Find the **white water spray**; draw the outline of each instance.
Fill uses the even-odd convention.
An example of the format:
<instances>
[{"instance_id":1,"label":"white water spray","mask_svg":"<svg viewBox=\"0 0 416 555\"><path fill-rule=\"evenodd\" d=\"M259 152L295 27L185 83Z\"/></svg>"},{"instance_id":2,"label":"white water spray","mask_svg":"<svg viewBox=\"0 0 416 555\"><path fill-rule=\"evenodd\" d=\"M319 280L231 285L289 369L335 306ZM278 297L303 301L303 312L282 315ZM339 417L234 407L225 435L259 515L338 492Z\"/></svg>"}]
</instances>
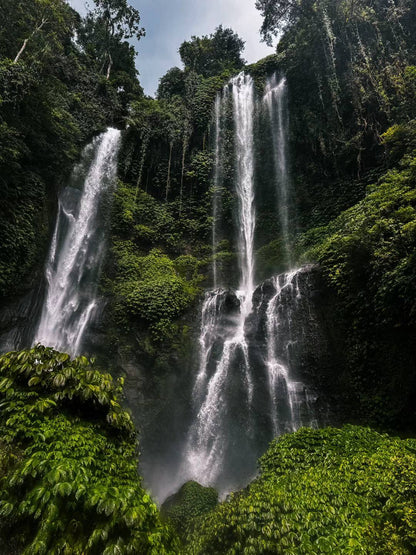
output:
<instances>
[{"instance_id":1,"label":"white water spray","mask_svg":"<svg viewBox=\"0 0 416 555\"><path fill-rule=\"evenodd\" d=\"M294 431L303 425L312 425L306 389L303 383L293 379L291 369L291 350L296 342L291 332L293 318L298 304L301 298L298 282L298 277L300 270L294 270L271 279L276 292L268 302L266 313L266 341L267 345L266 362L269 383L271 418L274 436Z\"/></svg>"},{"instance_id":2,"label":"white water spray","mask_svg":"<svg viewBox=\"0 0 416 555\"><path fill-rule=\"evenodd\" d=\"M71 177L71 185L82 183L82 189L80 193L71 186L66 187L60 195L57 218L46 269L47 291L40 321L35 336L34 343L40 343L77 356L80 352L83 337L97 307L97 283L104 253L105 235L99 218L101 205L105 192L114 184L117 166L117 157L120 139L120 130L109 128L106 132L96 138L84 150L80 164L75 168Z\"/></svg>"},{"instance_id":3,"label":"white water spray","mask_svg":"<svg viewBox=\"0 0 416 555\"><path fill-rule=\"evenodd\" d=\"M207 293L202 309L200 344L200 364L193 395L196 412L196 418L190 430L186 448L184 465L181 471L183 478L193 478L204 484L216 483L222 471L227 445L232 439L232 432L223 424L228 410L227 390L233 379L239 379L232 375L239 361L245 392L245 399L241 399L246 411L250 412L253 395L253 383L249 363L248 346L245 334L245 322L252 309L252 297L254 289L254 232L255 228L253 120L254 112L254 85L251 77L242 73L230 81L235 131L236 191L238 202L238 252L240 272L240 284L236 300L240 306L238 312L225 326L219 322L225 318L222 309L227 292L219 290ZM214 362L213 372L210 366L213 347L216 342L221 344L221 352ZM220 104L217 98L216 112L217 142L220 132Z\"/></svg>"}]
</instances>

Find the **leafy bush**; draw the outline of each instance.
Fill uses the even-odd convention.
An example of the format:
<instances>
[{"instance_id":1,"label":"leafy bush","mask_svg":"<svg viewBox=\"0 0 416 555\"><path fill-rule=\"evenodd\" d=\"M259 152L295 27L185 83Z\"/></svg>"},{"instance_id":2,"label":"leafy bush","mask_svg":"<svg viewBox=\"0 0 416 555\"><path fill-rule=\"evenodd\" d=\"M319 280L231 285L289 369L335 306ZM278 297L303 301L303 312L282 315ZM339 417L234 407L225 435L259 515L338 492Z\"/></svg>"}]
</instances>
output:
<instances>
[{"instance_id":1,"label":"leafy bush","mask_svg":"<svg viewBox=\"0 0 416 555\"><path fill-rule=\"evenodd\" d=\"M260 476L244 491L232 495L214 511L196 522L195 530L188 534L187 554L271 554L372 553L394 553L404 555L414 553L416 548L416 440L400 440L363 428L347 426L342 429L329 428L321 430L303 429L275 440L260 461Z\"/></svg>"},{"instance_id":2,"label":"leafy bush","mask_svg":"<svg viewBox=\"0 0 416 555\"><path fill-rule=\"evenodd\" d=\"M177 531L183 534L194 519L213 510L218 503L218 494L214 488L209 487L205 487L194 481L189 481L182 486L179 491L168 498L161 507L161 516L171 522Z\"/></svg>"},{"instance_id":3,"label":"leafy bush","mask_svg":"<svg viewBox=\"0 0 416 555\"><path fill-rule=\"evenodd\" d=\"M195 299L199 291L198 286L200 279L197 269L197 261L192 257L183 256L174 261L157 249L153 249L147 256L139 256L132 243L127 241L116 244L117 268L118 276L112 284L112 290L115 297L115 312L120 322L126 322L126 314L131 320L140 319L151 325L154 339L158 340L169 336L172 329L171 325L191 304Z\"/></svg>"},{"instance_id":4,"label":"leafy bush","mask_svg":"<svg viewBox=\"0 0 416 555\"><path fill-rule=\"evenodd\" d=\"M99 373L84 356L71 360L69 356L41 346L37 346L31 350L9 353L0 357L0 399L1 407L0 430L5 444L20 448L22 452L1 476L0 507L0 538L9 549L32 554L61 553L80 554L153 553L172 553L175 549L175 542L169 530L159 522L157 507L142 488L137 471L137 444L132 421L120 404L122 381L114 383L110 375Z\"/></svg>"}]
</instances>

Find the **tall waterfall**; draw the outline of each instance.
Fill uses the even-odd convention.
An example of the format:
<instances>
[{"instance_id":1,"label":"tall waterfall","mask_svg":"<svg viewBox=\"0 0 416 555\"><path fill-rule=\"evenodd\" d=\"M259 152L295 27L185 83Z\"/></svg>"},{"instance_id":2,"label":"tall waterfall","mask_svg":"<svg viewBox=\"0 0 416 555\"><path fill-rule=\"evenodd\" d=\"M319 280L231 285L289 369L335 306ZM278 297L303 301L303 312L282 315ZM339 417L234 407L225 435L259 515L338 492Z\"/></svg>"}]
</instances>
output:
<instances>
[{"instance_id":1,"label":"tall waterfall","mask_svg":"<svg viewBox=\"0 0 416 555\"><path fill-rule=\"evenodd\" d=\"M215 255L217 240L217 221L218 215L219 193L220 172L221 162L220 138L221 126L221 108L222 104L221 100L221 96L218 92L215 103L215 160L214 181L213 204L213 214L212 237L213 268L213 279L214 289L217 285L217 263Z\"/></svg>"},{"instance_id":2,"label":"tall waterfall","mask_svg":"<svg viewBox=\"0 0 416 555\"><path fill-rule=\"evenodd\" d=\"M286 77L278 80L276 74L274 74L267 79L263 101L267 108L270 122L273 148L276 188L278 203L277 207L281 232L282 242L289 268L292 264L292 257L290 241L289 210L290 180L288 164L288 129L289 117L287 103L287 88Z\"/></svg>"},{"instance_id":3,"label":"tall waterfall","mask_svg":"<svg viewBox=\"0 0 416 555\"><path fill-rule=\"evenodd\" d=\"M263 99L257 101L252 77L242 73L230 81L222 93L217 96L214 113L215 131L215 154L213 224L213 251L216 243L219 208L216 193L221 180L222 144L225 105L231 105L233 118L235 171L234 192L236 199L236 246L240 276L238 291L217 288L217 272L214 259L214 289L206 293L202 306L199 345L199 367L196 375L192 394L194 417L188 433L177 484L192 478L205 485L214 485L223 493L241 485L255 473L257 458L274 436L312 423L309 398L303 383L294 374L302 319L309 308L300 291L298 279L304 270L293 270L269 280L259 287L255 287L255 255L254 251L256 222L255 197L255 148L254 141L255 119L261 106L266 106L273 137L270 154L273 158L278 206L276 210L286 254L286 262L291 262L289 237L290 225L288 201L290 184L287 157L287 132L286 81L272 77L267 82Z\"/></svg>"},{"instance_id":4,"label":"tall waterfall","mask_svg":"<svg viewBox=\"0 0 416 555\"><path fill-rule=\"evenodd\" d=\"M229 396L233 388L239 388L244 394L240 401L249 416L253 395L253 382L250 369L248 347L245 334L245 322L251 311L254 286L254 241L255 219L254 194L254 148L253 143L254 85L251 77L242 73L230 81L235 131L235 145L236 175L235 186L238 202L238 241L237 245L240 273L240 288L233 300L234 310L230 316L223 312L230 301L225 290L219 289L207 293L202 308L200 344L200 365L193 392L196 414L195 420L190 430L186 450L183 474L196 479L202 483L217 483L222 473L229 446L243 431L230 428ZM220 103L217 99L216 110L216 126L220 125ZM239 376L236 376L235 367L239 367ZM217 128L216 134L217 140L221 131ZM249 424L249 417L243 426Z\"/></svg>"},{"instance_id":5,"label":"tall waterfall","mask_svg":"<svg viewBox=\"0 0 416 555\"><path fill-rule=\"evenodd\" d=\"M242 324L251 310L252 294L254 290L254 241L255 219L254 194L254 140L253 131L254 101L254 84L251 77L242 73L232 80L233 109L235 125L235 148L237 164L236 181L236 190L239 204L238 217L239 228L238 233L238 252L241 276L240 289L244 297L242 311Z\"/></svg>"},{"instance_id":6,"label":"tall waterfall","mask_svg":"<svg viewBox=\"0 0 416 555\"><path fill-rule=\"evenodd\" d=\"M223 143L223 123L225 116L225 111L228 100L228 87L226 86L220 94L218 92L215 103L215 144L214 148L215 160L214 172L213 209L212 239L213 267L213 284L215 289L218 284L218 278L216 252L218 237L218 221L220 216L221 184L222 186L224 152Z\"/></svg>"},{"instance_id":7,"label":"tall waterfall","mask_svg":"<svg viewBox=\"0 0 416 555\"><path fill-rule=\"evenodd\" d=\"M80 353L84 334L97 308L97 284L104 252L105 236L100 211L105 193L115 182L120 135L120 130L109 128L106 132L97 137L84 149L80 163L75 167L68 186L64 188L59 198L58 213L46 268L47 291L39 324L34 339L34 343L40 343L75 355Z\"/></svg>"}]
</instances>

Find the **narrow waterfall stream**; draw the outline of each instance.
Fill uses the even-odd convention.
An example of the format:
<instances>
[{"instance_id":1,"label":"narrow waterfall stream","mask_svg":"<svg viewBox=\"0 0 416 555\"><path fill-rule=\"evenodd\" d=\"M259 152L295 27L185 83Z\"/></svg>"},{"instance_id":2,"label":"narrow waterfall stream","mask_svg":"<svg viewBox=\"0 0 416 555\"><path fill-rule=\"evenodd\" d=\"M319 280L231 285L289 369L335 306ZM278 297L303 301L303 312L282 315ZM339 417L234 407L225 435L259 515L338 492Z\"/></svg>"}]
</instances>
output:
<instances>
[{"instance_id":1,"label":"narrow waterfall stream","mask_svg":"<svg viewBox=\"0 0 416 555\"><path fill-rule=\"evenodd\" d=\"M264 93L263 102L267 107L271 129L277 198L278 203L277 207L277 211L281 232L282 241L288 265L290 268L292 264L292 255L290 241L289 208L290 180L288 162L288 135L289 117L287 103L287 84L285 78L278 80L276 74L274 74L266 80L265 95Z\"/></svg>"},{"instance_id":2,"label":"narrow waterfall stream","mask_svg":"<svg viewBox=\"0 0 416 555\"><path fill-rule=\"evenodd\" d=\"M200 364L193 395L196 413L195 421L191 427L186 447L183 474L193 477L202 483L217 484L223 472L225 461L229 457L228 447L235 437L234 432L225 423L227 418L229 389L237 387L233 379L233 368L238 365L241 373L240 384L244 393L244 402L246 413L250 414L253 395L253 382L250 370L248 347L245 335L245 324L252 308L252 297L254 289L254 241L255 219L254 194L254 147L253 142L254 84L251 77L242 73L230 81L235 129L236 189L238 201L238 252L240 275L240 286L235 299L238 309L226 326L222 308L226 305L227 293L221 289L207 293L203 304L200 342ZM220 103L217 99L216 110L216 125L220 125ZM219 342L219 332L223 340L220 353L213 348ZM221 133L217 128L216 137Z\"/></svg>"},{"instance_id":3,"label":"narrow waterfall stream","mask_svg":"<svg viewBox=\"0 0 416 555\"><path fill-rule=\"evenodd\" d=\"M221 140L224 122L223 113L227 102L232 102L234 139L235 175L234 183L237 207L236 225L238 264L240 275L239 286L236 292L218 287L218 274L214 257L213 269L214 289L207 292L201 310L201 328L199 342L199 366L193 389L194 419L189 430L177 483L192 479L202 484L215 486L222 494L242 485L256 472L255 460L272 437L312 423L308 394L302 382L292 376L293 364L291 352L298 341L291 330L291 321L303 307L299 301L298 273L303 270L293 270L269 280L267 288L255 289L255 242L256 214L255 203L254 124L257 110L266 105L273 142L274 180L276 184L277 212L287 264L291 265L289 200L290 183L287 156L288 117L286 103L286 80L277 81L275 75L267 81L264 96L261 102L256 99L254 83L250 76L242 73L230 81L215 103L215 159L213 215L213 253L217 239L218 211L217 191L220 184L222 157ZM256 329L262 329L263 344L259 346L253 326L254 321ZM259 438L264 428L268 429L267 437Z\"/></svg>"},{"instance_id":4,"label":"narrow waterfall stream","mask_svg":"<svg viewBox=\"0 0 416 555\"><path fill-rule=\"evenodd\" d=\"M268 301L266 296L262 301L266 303L266 337L267 351L266 362L270 395L271 415L274 436L294 431L303 425L310 425L314 423L307 391L303 383L294 379L292 375L292 350L297 341L292 329L292 320L301 299L301 294L298 282L299 269L275 277L271 280L275 293Z\"/></svg>"},{"instance_id":5,"label":"narrow waterfall stream","mask_svg":"<svg viewBox=\"0 0 416 555\"><path fill-rule=\"evenodd\" d=\"M40 343L77 356L81 351L83 337L97 307L97 284L104 253L105 235L100 211L105 193L114 183L116 175L120 133L117 129L109 128L106 132L97 137L84 149L80 163L74 169L68 185L63 190L59 198L58 213L46 268L47 290L41 316L33 343Z\"/></svg>"}]
</instances>

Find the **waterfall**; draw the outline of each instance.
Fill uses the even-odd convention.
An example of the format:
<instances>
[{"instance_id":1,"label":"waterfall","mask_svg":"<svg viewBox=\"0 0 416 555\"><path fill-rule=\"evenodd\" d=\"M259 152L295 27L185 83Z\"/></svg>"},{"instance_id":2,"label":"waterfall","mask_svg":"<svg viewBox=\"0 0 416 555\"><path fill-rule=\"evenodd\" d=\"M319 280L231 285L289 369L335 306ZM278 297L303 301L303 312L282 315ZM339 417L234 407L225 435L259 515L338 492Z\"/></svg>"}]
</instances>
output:
<instances>
[{"instance_id":1,"label":"waterfall","mask_svg":"<svg viewBox=\"0 0 416 555\"><path fill-rule=\"evenodd\" d=\"M311 320L309 301L305 296L305 270L293 270L272 278L255 288L255 240L256 220L255 197L255 119L260 108L266 106L273 137L271 147L278 204L277 215L287 263L291 265L289 198L290 183L288 165L288 120L285 78L278 82L275 76L268 80L264 97L257 102L252 77L242 73L230 80L222 93L217 96L214 115L215 130L214 141L215 166L214 173L214 195L220 185L224 152L222 143L225 107L232 107L235 168L234 183L236 228L235 232L240 278L237 291L218 287L215 257L213 265L214 289L206 292L202 305L199 341L199 363L192 392L193 416L185 442L181 464L173 488L192 478L204 485L214 486L223 494L245 484L256 473L256 461L271 439L277 435L295 430L302 425L313 425L310 397L296 370L302 355L302 334L305 320ZM213 211L213 253L216 245L219 208L219 198L214 196Z\"/></svg>"},{"instance_id":2,"label":"waterfall","mask_svg":"<svg viewBox=\"0 0 416 555\"><path fill-rule=\"evenodd\" d=\"M292 258L290 240L289 211L290 179L288 167L288 127L289 119L287 105L287 85L285 77L277 81L276 73L267 79L263 100L268 112L271 127L273 150L275 177L278 206L277 207L283 246L288 266L291 267L292 263Z\"/></svg>"},{"instance_id":3,"label":"waterfall","mask_svg":"<svg viewBox=\"0 0 416 555\"><path fill-rule=\"evenodd\" d=\"M106 132L95 138L83 151L81 161L74 169L68 186L64 188L59 197L58 212L45 273L47 284L46 296L34 341L75 355L79 354L82 344L83 337L97 307L97 285L104 253L105 241L104 225L100 218L100 211L105 194L115 182L120 135L120 130L109 128Z\"/></svg>"},{"instance_id":4,"label":"waterfall","mask_svg":"<svg viewBox=\"0 0 416 555\"><path fill-rule=\"evenodd\" d=\"M215 103L215 161L214 180L213 203L213 214L212 237L213 268L213 280L214 288L217 288L217 263L215 253L216 253L217 237L217 226L218 212L219 196L220 168L221 164L220 149L221 118L221 107L222 103L220 94L218 92Z\"/></svg>"},{"instance_id":5,"label":"waterfall","mask_svg":"<svg viewBox=\"0 0 416 555\"><path fill-rule=\"evenodd\" d=\"M205 484L217 483L222 473L229 443L236 439L229 425L230 420L228 394L238 380L245 396L240 400L249 416L253 395L253 382L250 370L248 346L245 334L245 324L252 308L252 297L254 289L254 241L255 219L254 194L254 146L253 127L254 105L254 85L251 77L242 73L230 81L234 122L236 171L235 188L238 204L238 253L240 272L240 289L233 298L234 309L231 315L227 314L227 291L217 289L206 294L202 309L200 340L200 363L193 394L196 416L188 437L182 474ZM216 112L216 160L218 164L221 102L217 97ZM242 433L242 429L234 431L236 436ZM218 175L217 167L214 176L214 183Z\"/></svg>"},{"instance_id":6,"label":"waterfall","mask_svg":"<svg viewBox=\"0 0 416 555\"><path fill-rule=\"evenodd\" d=\"M292 351L297 340L292 331L292 322L302 296L298 284L298 276L302 269L292 271L272 278L272 285L275 291L274 295L269 300L265 300L267 305L266 314L266 366L268 374L268 383L270 395L270 411L274 436L297 430L300 426L313 424L307 391L303 383L293 379L291 371L292 361Z\"/></svg>"},{"instance_id":7,"label":"waterfall","mask_svg":"<svg viewBox=\"0 0 416 555\"><path fill-rule=\"evenodd\" d=\"M241 279L239 288L244 296L244 300L242 312L243 320L251 310L251 299L254 288L254 241L255 219L254 196L254 140L253 129L254 103L254 83L250 76L241 73L231 81L233 101L233 108L235 125L236 155L237 164L236 189L239 204L238 217L239 230L238 235L238 252L240 267Z\"/></svg>"},{"instance_id":8,"label":"waterfall","mask_svg":"<svg viewBox=\"0 0 416 555\"><path fill-rule=\"evenodd\" d=\"M217 93L214 110L215 130L215 139L214 150L215 160L214 167L213 212L212 237L213 269L213 281L214 289L217 288L218 278L216 252L218 237L218 223L220 211L220 205L221 191L223 172L223 159L224 155L223 142L223 124L225 116L225 111L228 101L228 87L226 86L221 93Z\"/></svg>"}]
</instances>

